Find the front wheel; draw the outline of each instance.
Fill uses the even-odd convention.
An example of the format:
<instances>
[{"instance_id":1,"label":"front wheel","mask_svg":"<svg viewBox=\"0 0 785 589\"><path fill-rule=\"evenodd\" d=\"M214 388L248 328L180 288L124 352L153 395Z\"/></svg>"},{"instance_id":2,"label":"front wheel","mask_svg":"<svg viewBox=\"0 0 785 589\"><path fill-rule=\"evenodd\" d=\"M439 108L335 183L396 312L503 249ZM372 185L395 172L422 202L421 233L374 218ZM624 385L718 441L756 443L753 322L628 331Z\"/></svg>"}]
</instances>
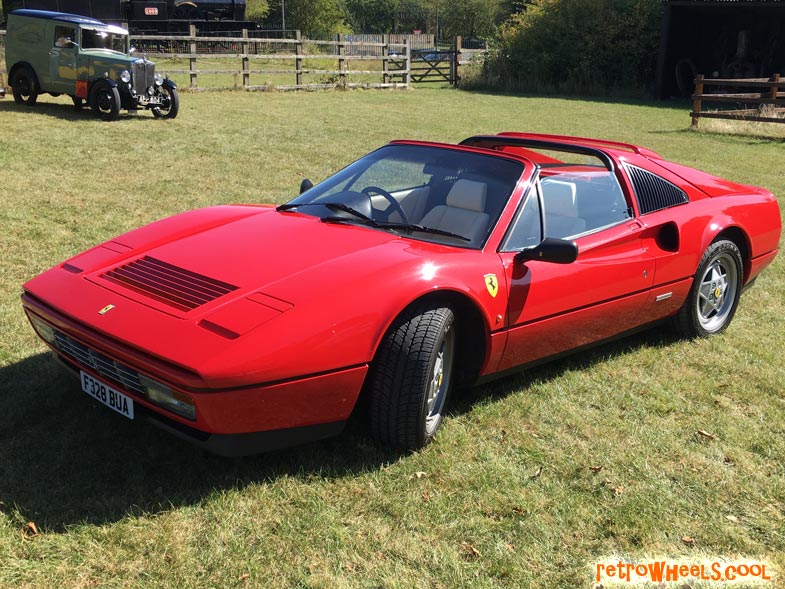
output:
<instances>
[{"instance_id":1,"label":"front wheel","mask_svg":"<svg viewBox=\"0 0 785 589\"><path fill-rule=\"evenodd\" d=\"M689 294L683 306L675 317L675 324L679 332L686 337L705 337L721 332L730 324L737 308L743 279L742 258L738 247L730 240L720 240L711 244L702 257Z\"/></svg>"},{"instance_id":2,"label":"front wheel","mask_svg":"<svg viewBox=\"0 0 785 589\"><path fill-rule=\"evenodd\" d=\"M176 117L179 111L179 96L176 89L164 85L160 89L160 91L162 102L161 106L152 107L152 114L157 118L168 118L172 119Z\"/></svg>"},{"instance_id":3,"label":"front wheel","mask_svg":"<svg viewBox=\"0 0 785 589\"><path fill-rule=\"evenodd\" d=\"M25 67L20 67L14 74L11 80L12 91L14 99L17 104L23 104L29 106L33 106L36 102L38 97L35 76L29 68Z\"/></svg>"},{"instance_id":4,"label":"front wheel","mask_svg":"<svg viewBox=\"0 0 785 589\"><path fill-rule=\"evenodd\" d=\"M455 316L449 307L425 304L399 318L385 336L375 358L370 377L370 425L373 436L383 445L407 450L420 449L433 440L443 421L445 408L450 391L456 350Z\"/></svg>"},{"instance_id":5,"label":"front wheel","mask_svg":"<svg viewBox=\"0 0 785 589\"><path fill-rule=\"evenodd\" d=\"M91 93L91 98L90 102L92 110L104 120L110 121L115 119L119 116L120 108L120 96L117 88L105 82L97 82Z\"/></svg>"}]
</instances>

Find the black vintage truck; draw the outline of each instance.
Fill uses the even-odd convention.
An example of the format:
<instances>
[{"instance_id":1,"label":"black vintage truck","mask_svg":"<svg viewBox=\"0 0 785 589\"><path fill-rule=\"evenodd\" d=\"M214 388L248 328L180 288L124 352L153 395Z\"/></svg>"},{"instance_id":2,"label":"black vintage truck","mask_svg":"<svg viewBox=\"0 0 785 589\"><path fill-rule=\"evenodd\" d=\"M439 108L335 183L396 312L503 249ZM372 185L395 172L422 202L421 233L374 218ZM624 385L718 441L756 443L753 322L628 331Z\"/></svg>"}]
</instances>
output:
<instances>
[{"instance_id":1,"label":"black vintage truck","mask_svg":"<svg viewBox=\"0 0 785 589\"><path fill-rule=\"evenodd\" d=\"M190 24L196 24L199 31L238 31L242 29L254 29L257 25L252 21L245 21L246 0L2 0L3 11L6 16L16 9L33 9L76 14L94 18L110 24L126 26L132 34L149 33L188 32Z\"/></svg>"}]
</instances>

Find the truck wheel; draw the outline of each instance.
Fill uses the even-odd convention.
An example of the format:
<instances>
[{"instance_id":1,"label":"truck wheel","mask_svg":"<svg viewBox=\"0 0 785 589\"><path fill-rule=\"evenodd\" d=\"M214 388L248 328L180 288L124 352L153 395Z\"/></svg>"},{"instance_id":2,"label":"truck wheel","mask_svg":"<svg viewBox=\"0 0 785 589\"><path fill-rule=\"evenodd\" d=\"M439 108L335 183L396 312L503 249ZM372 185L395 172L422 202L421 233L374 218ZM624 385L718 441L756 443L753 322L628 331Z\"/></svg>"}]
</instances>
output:
<instances>
[{"instance_id":1,"label":"truck wheel","mask_svg":"<svg viewBox=\"0 0 785 589\"><path fill-rule=\"evenodd\" d=\"M75 96L71 96L74 107L75 112L81 112L83 108L84 104L84 103L83 99Z\"/></svg>"},{"instance_id":2,"label":"truck wheel","mask_svg":"<svg viewBox=\"0 0 785 589\"><path fill-rule=\"evenodd\" d=\"M38 97L38 93L36 87L36 81L34 73L27 67L20 67L13 75L11 83L14 100L18 104L24 104L31 106L35 104Z\"/></svg>"},{"instance_id":3,"label":"truck wheel","mask_svg":"<svg viewBox=\"0 0 785 589\"><path fill-rule=\"evenodd\" d=\"M168 118L172 119L176 117L179 111L179 96L176 89L168 87L165 85L160 88L160 92L162 100L162 105L159 107L153 107L151 110L155 118Z\"/></svg>"},{"instance_id":4,"label":"truck wheel","mask_svg":"<svg viewBox=\"0 0 785 589\"><path fill-rule=\"evenodd\" d=\"M99 81L94 86L91 92L91 97L90 102L92 110L104 120L113 120L118 117L120 110L120 97L117 88L112 86L105 82Z\"/></svg>"},{"instance_id":5,"label":"truck wheel","mask_svg":"<svg viewBox=\"0 0 785 589\"><path fill-rule=\"evenodd\" d=\"M431 442L442 424L445 408L451 385L456 349L455 319L453 311L448 307L430 304L424 304L398 319L385 336L375 358L370 376L370 425L373 436L385 446L408 450L419 449Z\"/></svg>"}]
</instances>

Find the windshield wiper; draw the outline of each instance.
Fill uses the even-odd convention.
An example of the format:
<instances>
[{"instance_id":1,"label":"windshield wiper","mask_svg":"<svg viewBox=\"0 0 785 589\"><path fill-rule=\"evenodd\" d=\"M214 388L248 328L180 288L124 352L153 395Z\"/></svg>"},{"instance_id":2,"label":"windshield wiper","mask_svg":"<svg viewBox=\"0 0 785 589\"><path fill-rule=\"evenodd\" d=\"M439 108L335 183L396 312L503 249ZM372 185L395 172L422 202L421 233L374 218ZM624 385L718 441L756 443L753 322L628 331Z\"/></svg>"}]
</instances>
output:
<instances>
[{"instance_id":1,"label":"windshield wiper","mask_svg":"<svg viewBox=\"0 0 785 589\"><path fill-rule=\"evenodd\" d=\"M471 242L471 239L461 235L448 231L416 224L395 223L389 222L382 223L377 223L376 227L390 229L396 229L410 233L415 231L420 232L450 237L462 240L467 242Z\"/></svg>"},{"instance_id":2,"label":"windshield wiper","mask_svg":"<svg viewBox=\"0 0 785 589\"><path fill-rule=\"evenodd\" d=\"M376 227L378 225L377 222L365 214L343 203L325 202L312 202L310 203L289 203L280 205L276 207L276 211L283 212L295 209L299 207L314 206L323 206L332 211L336 211L345 212ZM343 217L326 217L321 220L327 222L334 221L345 221L350 220Z\"/></svg>"}]
</instances>

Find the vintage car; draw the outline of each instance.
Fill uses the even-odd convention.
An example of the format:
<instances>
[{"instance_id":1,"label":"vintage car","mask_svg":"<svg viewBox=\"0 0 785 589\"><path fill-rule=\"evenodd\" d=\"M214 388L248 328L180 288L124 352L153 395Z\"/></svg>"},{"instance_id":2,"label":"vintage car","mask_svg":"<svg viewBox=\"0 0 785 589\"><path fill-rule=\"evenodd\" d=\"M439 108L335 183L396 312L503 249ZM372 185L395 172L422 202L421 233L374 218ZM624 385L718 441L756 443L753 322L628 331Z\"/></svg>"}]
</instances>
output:
<instances>
[{"instance_id":1,"label":"vintage car","mask_svg":"<svg viewBox=\"0 0 785 589\"><path fill-rule=\"evenodd\" d=\"M730 325L742 292L776 256L782 227L776 198L764 189L741 185L665 160L650 150L622 143L548 135L507 133L472 137L457 145L394 140L314 186L304 180L298 197L284 205L217 206L179 214L109 240L58 265L24 284L23 304L34 330L78 376L83 391L128 419L148 418L166 430L226 455L256 452L338 434L357 406L366 414L373 436L384 446L415 450L430 442L440 428L452 389L485 381L641 328L667 321L688 338L714 335Z\"/></svg>"},{"instance_id":2,"label":"vintage car","mask_svg":"<svg viewBox=\"0 0 785 589\"><path fill-rule=\"evenodd\" d=\"M175 83L155 72L155 64L143 57L133 57L127 30L90 18L64 13L27 9L12 11L8 16L6 39L6 61L8 68L8 77L15 101L20 104L34 105L41 93L47 92L54 96L65 94L71 97L77 110L81 109L85 100L95 113L108 121L117 118L121 108L130 111L149 109L156 118L175 118L179 110L179 98Z\"/></svg>"}]
</instances>

